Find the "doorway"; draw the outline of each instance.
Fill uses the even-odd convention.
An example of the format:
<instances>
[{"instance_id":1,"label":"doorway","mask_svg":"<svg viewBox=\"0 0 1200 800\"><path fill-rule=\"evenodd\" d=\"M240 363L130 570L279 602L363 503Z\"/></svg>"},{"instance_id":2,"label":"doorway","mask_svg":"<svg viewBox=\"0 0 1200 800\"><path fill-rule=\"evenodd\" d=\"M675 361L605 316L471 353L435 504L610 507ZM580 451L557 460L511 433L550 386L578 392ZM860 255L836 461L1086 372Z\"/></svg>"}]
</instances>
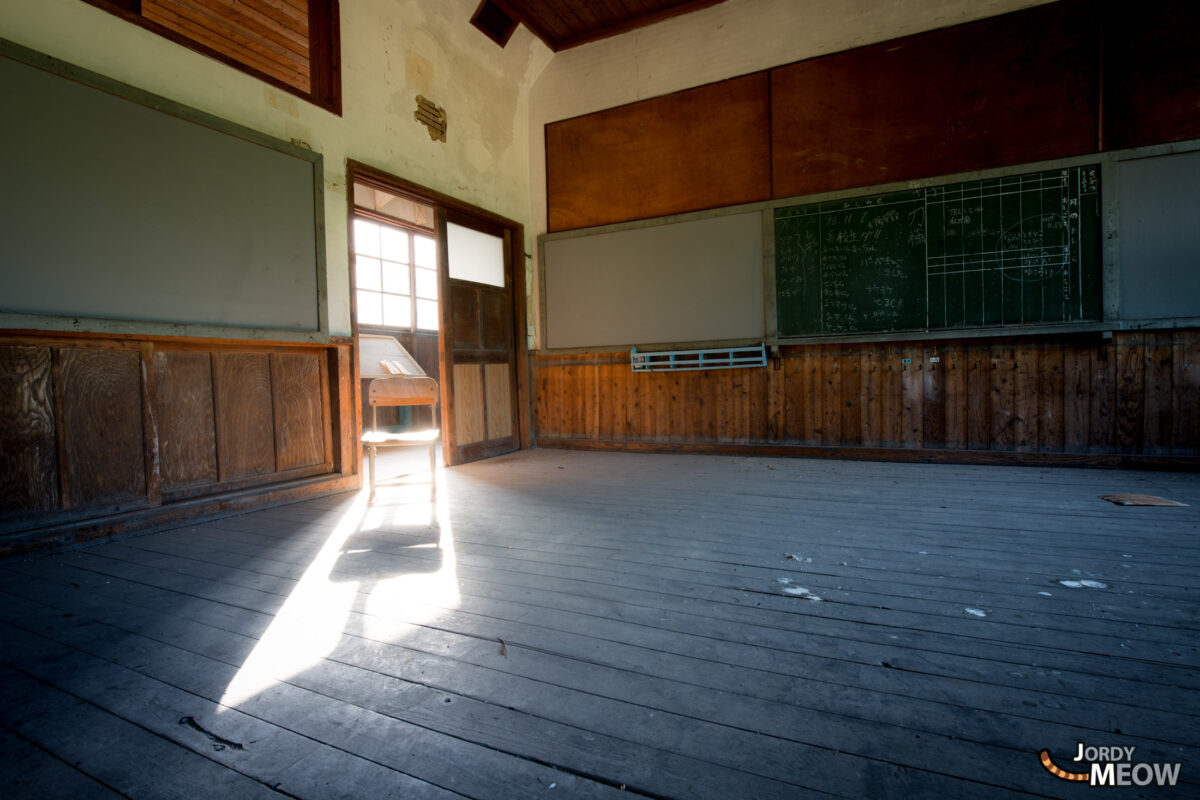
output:
<instances>
[{"instance_id":1,"label":"doorway","mask_svg":"<svg viewBox=\"0 0 1200 800\"><path fill-rule=\"evenodd\" d=\"M360 333L380 333L396 337L428 375L438 381L441 399L436 423L442 431L442 463L449 466L498 455L530 444L525 326L524 233L520 224L355 162L349 163L353 328L356 340ZM426 409L387 408L379 424L421 428L434 423ZM369 417L365 385L360 385L359 431Z\"/></svg>"}]
</instances>

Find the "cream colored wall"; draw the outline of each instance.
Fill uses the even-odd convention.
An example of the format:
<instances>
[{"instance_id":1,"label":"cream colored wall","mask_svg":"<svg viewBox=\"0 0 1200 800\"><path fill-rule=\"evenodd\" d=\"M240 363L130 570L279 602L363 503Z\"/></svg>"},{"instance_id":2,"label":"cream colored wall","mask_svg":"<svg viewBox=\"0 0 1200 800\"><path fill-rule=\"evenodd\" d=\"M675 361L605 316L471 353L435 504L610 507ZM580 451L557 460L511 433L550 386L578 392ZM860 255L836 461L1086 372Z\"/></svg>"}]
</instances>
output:
<instances>
[{"instance_id":1,"label":"cream colored wall","mask_svg":"<svg viewBox=\"0 0 1200 800\"><path fill-rule=\"evenodd\" d=\"M728 0L723 3L623 35L557 53L533 85L530 102L530 158L533 205L531 214L537 233L545 233L547 220L544 124L829 53L1038 5L1049 0Z\"/></svg>"},{"instance_id":2,"label":"cream colored wall","mask_svg":"<svg viewBox=\"0 0 1200 800\"><path fill-rule=\"evenodd\" d=\"M528 95L533 81L550 60L550 51L522 28L502 50L468 24L477 0L342 0L341 17L343 116L337 116L242 73L77 0L0 0L0 37L276 137L300 142L324 155L328 299L331 335L350 334L350 297L347 237L346 158L354 159L525 224L531 239ZM445 108L448 119L447 143L435 142L413 117L417 93Z\"/></svg>"}]
</instances>

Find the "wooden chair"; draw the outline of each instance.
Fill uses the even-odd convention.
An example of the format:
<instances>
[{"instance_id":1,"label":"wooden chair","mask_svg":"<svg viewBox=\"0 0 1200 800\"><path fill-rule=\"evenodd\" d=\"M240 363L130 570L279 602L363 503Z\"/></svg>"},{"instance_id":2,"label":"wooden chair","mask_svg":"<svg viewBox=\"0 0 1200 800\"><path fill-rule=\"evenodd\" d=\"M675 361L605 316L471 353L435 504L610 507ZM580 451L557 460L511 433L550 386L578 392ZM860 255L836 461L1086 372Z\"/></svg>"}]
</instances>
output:
<instances>
[{"instance_id":1,"label":"wooden chair","mask_svg":"<svg viewBox=\"0 0 1200 800\"><path fill-rule=\"evenodd\" d=\"M436 381L427 375L394 337L362 334L360 338L360 376L372 379L368 388L368 401L371 411L371 429L363 431L362 442L368 457L370 494L368 502L374 502L377 487L376 458L379 449L401 447L428 447L429 455L431 497L436 497L436 447L441 434L437 426L439 389ZM428 406L431 410L433 427L425 430L395 432L378 430L378 406Z\"/></svg>"}]
</instances>

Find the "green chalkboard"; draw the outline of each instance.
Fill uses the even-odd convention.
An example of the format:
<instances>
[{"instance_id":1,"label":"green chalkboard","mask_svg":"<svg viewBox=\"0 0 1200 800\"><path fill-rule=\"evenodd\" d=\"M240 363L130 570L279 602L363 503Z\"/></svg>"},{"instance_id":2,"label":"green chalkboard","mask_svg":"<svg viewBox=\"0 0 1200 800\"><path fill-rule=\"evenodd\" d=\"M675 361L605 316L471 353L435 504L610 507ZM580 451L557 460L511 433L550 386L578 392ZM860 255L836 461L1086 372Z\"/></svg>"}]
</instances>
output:
<instances>
[{"instance_id":1,"label":"green chalkboard","mask_svg":"<svg viewBox=\"0 0 1200 800\"><path fill-rule=\"evenodd\" d=\"M776 209L774 226L777 317L779 337L1037 324L1100 319L1101 305L1099 166L1086 166L951 184L864 197Z\"/></svg>"}]
</instances>

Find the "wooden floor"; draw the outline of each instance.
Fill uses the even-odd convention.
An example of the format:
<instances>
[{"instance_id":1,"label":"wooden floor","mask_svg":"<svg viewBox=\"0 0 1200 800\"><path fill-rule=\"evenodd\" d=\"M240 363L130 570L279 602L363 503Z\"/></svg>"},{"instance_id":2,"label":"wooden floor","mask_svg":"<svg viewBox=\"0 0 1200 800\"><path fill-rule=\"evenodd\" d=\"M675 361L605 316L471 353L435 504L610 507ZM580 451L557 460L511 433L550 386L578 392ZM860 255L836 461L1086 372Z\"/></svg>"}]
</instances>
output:
<instances>
[{"instance_id":1,"label":"wooden floor","mask_svg":"<svg viewBox=\"0 0 1200 800\"><path fill-rule=\"evenodd\" d=\"M1200 796L1200 617L1200 475L553 451L542 449L439 472L438 508L431 509L423 482L385 489L370 510L356 494L321 499L0 567L0 793L5 797L403 797L906 798ZM1053 777L1038 762L1043 747L1067 770L1078 743L1136 747L1135 762L1182 762L1179 787L1103 791ZM1190 504L1188 508L1120 508L1097 498L1107 492L1151 493Z\"/></svg>"}]
</instances>

